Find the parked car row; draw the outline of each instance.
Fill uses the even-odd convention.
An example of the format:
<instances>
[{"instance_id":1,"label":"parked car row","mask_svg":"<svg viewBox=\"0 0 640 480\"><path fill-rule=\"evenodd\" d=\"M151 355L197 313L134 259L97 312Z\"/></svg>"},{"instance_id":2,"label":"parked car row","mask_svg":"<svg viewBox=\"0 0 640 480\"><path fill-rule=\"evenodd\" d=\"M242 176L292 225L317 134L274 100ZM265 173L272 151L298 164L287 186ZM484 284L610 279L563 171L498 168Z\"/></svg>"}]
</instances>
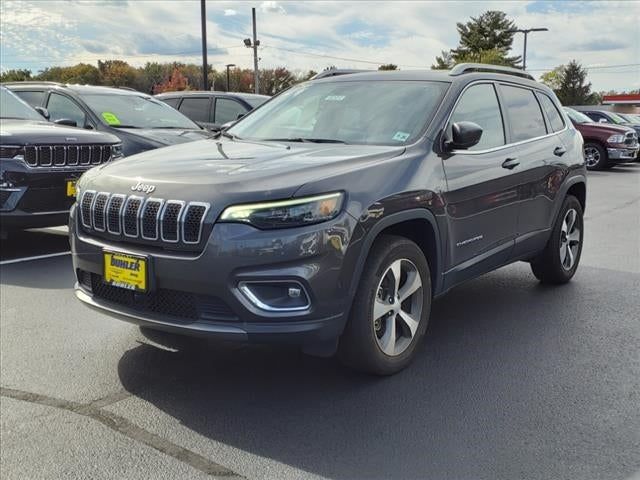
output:
<instances>
[{"instance_id":1,"label":"parked car row","mask_svg":"<svg viewBox=\"0 0 640 480\"><path fill-rule=\"evenodd\" d=\"M609 168L616 163L624 163L633 161L637 159L639 150L638 135L635 130L625 125L606 122L595 123L596 112L591 112L592 116L568 107L563 108L575 127L583 135L585 161L587 168L591 170L599 170Z\"/></svg>"},{"instance_id":2,"label":"parked car row","mask_svg":"<svg viewBox=\"0 0 640 480\"><path fill-rule=\"evenodd\" d=\"M233 122L269 98L262 95L205 92L164 94L157 98L129 89L82 85L69 85L52 82L11 82L2 85L2 112L0 186L0 229L4 237L10 230L61 225L67 222L69 209L75 200L75 182L82 173L91 167L119 158L166 146L214 137L223 124Z\"/></svg>"}]
</instances>

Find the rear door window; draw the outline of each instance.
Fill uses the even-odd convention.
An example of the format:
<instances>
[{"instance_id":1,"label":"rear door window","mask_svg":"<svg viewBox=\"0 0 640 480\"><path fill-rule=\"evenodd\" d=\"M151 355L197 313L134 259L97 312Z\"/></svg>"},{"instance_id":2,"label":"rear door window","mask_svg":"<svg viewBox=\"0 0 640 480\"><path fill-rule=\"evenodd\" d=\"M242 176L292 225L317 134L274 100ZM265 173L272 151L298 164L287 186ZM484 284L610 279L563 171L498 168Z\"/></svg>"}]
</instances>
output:
<instances>
[{"instance_id":1,"label":"rear door window","mask_svg":"<svg viewBox=\"0 0 640 480\"><path fill-rule=\"evenodd\" d=\"M463 93L454 110L450 120L450 124L462 121L466 121L475 123L481 127L483 131L479 143L467 150L483 150L500 146L505 144L505 138L503 122L498 100L494 86L491 84L478 84L470 87Z\"/></svg>"},{"instance_id":2,"label":"rear door window","mask_svg":"<svg viewBox=\"0 0 640 480\"><path fill-rule=\"evenodd\" d=\"M247 113L247 108L238 102L234 100L226 98L216 98L215 115L215 124L221 125L231 121L237 120L239 115Z\"/></svg>"},{"instance_id":3,"label":"rear door window","mask_svg":"<svg viewBox=\"0 0 640 480\"><path fill-rule=\"evenodd\" d=\"M194 121L199 122L209 122L209 117L210 99L207 97L185 97L179 107L179 111Z\"/></svg>"},{"instance_id":4,"label":"rear door window","mask_svg":"<svg viewBox=\"0 0 640 480\"><path fill-rule=\"evenodd\" d=\"M66 96L55 93L51 93L47 107L50 117L50 121L54 122L57 120L63 119L74 120L78 127L84 127L86 124L86 114L75 102Z\"/></svg>"},{"instance_id":5,"label":"rear door window","mask_svg":"<svg viewBox=\"0 0 640 480\"><path fill-rule=\"evenodd\" d=\"M532 90L525 88L504 85L500 85L500 89L502 93L509 118L511 134L511 143L519 142L546 135L547 133L543 115L539 104Z\"/></svg>"},{"instance_id":6,"label":"rear door window","mask_svg":"<svg viewBox=\"0 0 640 480\"><path fill-rule=\"evenodd\" d=\"M14 91L20 98L29 104L34 107L38 106L42 106L42 104L45 92L43 91Z\"/></svg>"},{"instance_id":7,"label":"rear door window","mask_svg":"<svg viewBox=\"0 0 640 480\"><path fill-rule=\"evenodd\" d=\"M160 98L160 100L174 108L178 109L178 104L180 100L179 96L178 98Z\"/></svg>"},{"instance_id":8,"label":"rear door window","mask_svg":"<svg viewBox=\"0 0 640 480\"><path fill-rule=\"evenodd\" d=\"M546 95L538 92L538 97L543 108L549 120L551 128L553 132L557 132L563 129L565 125L564 121L561 115L553 101Z\"/></svg>"}]
</instances>

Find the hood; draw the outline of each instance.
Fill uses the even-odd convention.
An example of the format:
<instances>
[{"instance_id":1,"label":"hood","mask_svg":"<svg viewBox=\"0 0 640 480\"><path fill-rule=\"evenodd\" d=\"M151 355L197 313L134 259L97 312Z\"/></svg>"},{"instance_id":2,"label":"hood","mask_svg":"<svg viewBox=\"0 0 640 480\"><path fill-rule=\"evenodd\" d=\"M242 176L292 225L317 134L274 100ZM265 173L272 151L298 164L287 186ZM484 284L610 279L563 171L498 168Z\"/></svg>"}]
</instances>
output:
<instances>
[{"instance_id":1,"label":"hood","mask_svg":"<svg viewBox=\"0 0 640 480\"><path fill-rule=\"evenodd\" d=\"M29 145L36 144L40 145L53 144L86 144L109 143L118 143L119 139L114 135L107 133L55 124L43 121L20 120L8 119L2 119L0 122L0 143L7 145Z\"/></svg>"},{"instance_id":2,"label":"hood","mask_svg":"<svg viewBox=\"0 0 640 480\"><path fill-rule=\"evenodd\" d=\"M205 130L193 129L163 129L161 128L145 129L117 128L118 134L123 134L134 139L144 140L154 142L158 146L162 146L173 145L200 140L207 138L212 138L212 133Z\"/></svg>"},{"instance_id":3,"label":"hood","mask_svg":"<svg viewBox=\"0 0 640 480\"><path fill-rule=\"evenodd\" d=\"M602 134L607 134L611 135L616 134L625 134L630 131L633 133L634 129L630 127L620 125L616 125L605 123L597 123L587 123L575 124L576 128L580 131L584 130L589 131L595 134L599 133Z\"/></svg>"},{"instance_id":4,"label":"hood","mask_svg":"<svg viewBox=\"0 0 640 480\"><path fill-rule=\"evenodd\" d=\"M133 194L131 187L139 183L154 186L153 196L158 198L214 202L221 198L227 204L238 200L243 202L289 197L303 184L334 176L397 156L404 151L405 147L300 143L256 142L225 140L207 140L149 151L91 170L83 179L81 189L86 189Z\"/></svg>"}]
</instances>

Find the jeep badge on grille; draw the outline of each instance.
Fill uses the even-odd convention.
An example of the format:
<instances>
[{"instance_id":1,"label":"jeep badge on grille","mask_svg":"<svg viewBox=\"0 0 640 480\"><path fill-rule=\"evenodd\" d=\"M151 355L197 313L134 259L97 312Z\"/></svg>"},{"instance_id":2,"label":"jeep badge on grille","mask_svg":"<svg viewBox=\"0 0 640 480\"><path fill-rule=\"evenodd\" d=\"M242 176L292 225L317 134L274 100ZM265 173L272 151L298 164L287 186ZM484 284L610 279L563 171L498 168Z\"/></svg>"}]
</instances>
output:
<instances>
[{"instance_id":1,"label":"jeep badge on grille","mask_svg":"<svg viewBox=\"0 0 640 480\"><path fill-rule=\"evenodd\" d=\"M131 190L134 191L143 192L149 194L151 194L156 189L155 185L148 184L144 184L140 182L139 182L135 185L131 186Z\"/></svg>"}]
</instances>

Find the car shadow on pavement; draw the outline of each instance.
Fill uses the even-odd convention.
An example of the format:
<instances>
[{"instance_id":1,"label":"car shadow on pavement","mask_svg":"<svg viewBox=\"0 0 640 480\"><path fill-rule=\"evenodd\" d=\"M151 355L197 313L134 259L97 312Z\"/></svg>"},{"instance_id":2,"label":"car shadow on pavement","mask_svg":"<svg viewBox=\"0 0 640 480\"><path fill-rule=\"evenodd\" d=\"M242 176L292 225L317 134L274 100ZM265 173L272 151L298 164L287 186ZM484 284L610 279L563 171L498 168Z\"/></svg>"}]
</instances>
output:
<instances>
[{"instance_id":1,"label":"car shadow on pavement","mask_svg":"<svg viewBox=\"0 0 640 480\"><path fill-rule=\"evenodd\" d=\"M358 374L340 366L337 361L307 357L292 349L260 346L241 346L182 339L175 342L173 351L144 343L126 352L119 362L119 375L124 388L192 430L212 440L316 474L335 479L496 478L625 478L634 472L628 462L639 460L633 450L635 422L621 422L632 396L622 400L615 386L588 380L603 374L603 369L616 368L615 359L626 352L608 352L587 333L601 300L587 296L597 285L597 269L584 268L573 283L557 288L540 287L528 270L520 266L508 267L463 285L435 303L425 342L413 365L393 377L379 378ZM148 335L153 341L171 346L171 337ZM622 273L621 286L629 281Z\"/></svg>"}]
</instances>

